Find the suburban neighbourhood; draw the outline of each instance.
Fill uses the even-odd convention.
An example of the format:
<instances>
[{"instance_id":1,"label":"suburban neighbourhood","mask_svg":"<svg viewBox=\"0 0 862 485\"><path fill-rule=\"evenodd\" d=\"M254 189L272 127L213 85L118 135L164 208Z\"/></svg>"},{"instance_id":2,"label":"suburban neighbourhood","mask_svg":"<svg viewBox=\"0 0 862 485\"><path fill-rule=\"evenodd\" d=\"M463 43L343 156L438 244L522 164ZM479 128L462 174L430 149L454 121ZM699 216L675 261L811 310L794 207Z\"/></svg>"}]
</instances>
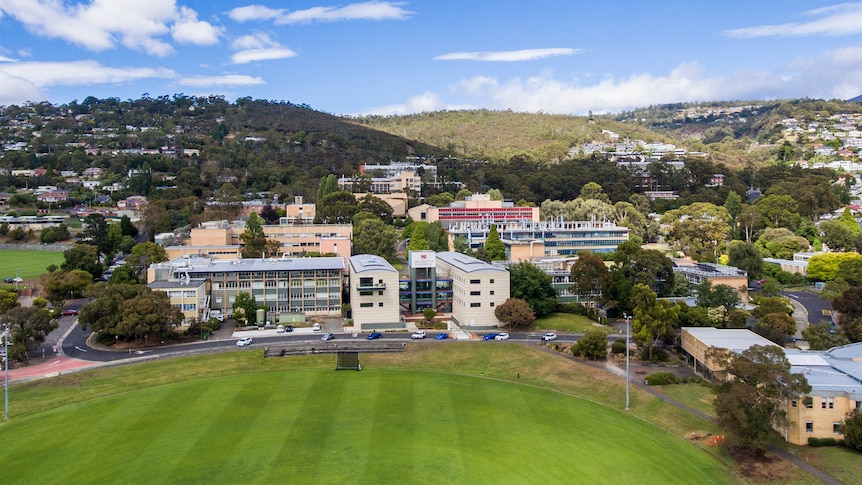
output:
<instances>
[{"instance_id":1,"label":"suburban neighbourhood","mask_svg":"<svg viewBox=\"0 0 862 485\"><path fill-rule=\"evenodd\" d=\"M57 254L57 260L23 279L17 266L5 266L0 301L13 383L59 373L47 367L56 357L87 365L203 352L260 350L266 358L337 353L339 369L361 369L362 354L404 352L407 345L498 344L535 346L583 365L606 369L609 379L625 378L626 393L631 382L650 392L678 382L710 386L716 422L727 431L720 441L732 453L765 454L779 441L803 447L842 446L862 450L862 196L862 113L813 111L776 120L748 152L770 161L760 167L732 162L721 141L672 144L666 135L640 140L619 133L631 119L581 119L590 139L573 143L552 162L533 163L523 154L495 162L387 139L410 149L393 156L345 139L371 136L362 123L325 116L300 105L177 96L124 101L91 98L68 105L30 104L0 108L0 235L5 253L26 250ZM731 127L751 122L776 107L746 104L675 109L670 124ZM263 127L269 110L283 110L299 124L330 123L319 132Z\"/></svg>"}]
</instances>

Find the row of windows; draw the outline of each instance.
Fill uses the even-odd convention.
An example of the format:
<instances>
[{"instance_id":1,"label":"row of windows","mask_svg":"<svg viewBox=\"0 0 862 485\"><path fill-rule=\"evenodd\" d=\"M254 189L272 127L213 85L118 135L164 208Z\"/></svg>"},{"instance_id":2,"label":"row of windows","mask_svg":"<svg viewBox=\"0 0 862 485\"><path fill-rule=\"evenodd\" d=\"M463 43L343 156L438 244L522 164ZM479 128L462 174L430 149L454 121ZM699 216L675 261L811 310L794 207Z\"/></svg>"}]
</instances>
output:
<instances>
[{"instance_id":1,"label":"row of windows","mask_svg":"<svg viewBox=\"0 0 862 485\"><path fill-rule=\"evenodd\" d=\"M813 433L814 431L814 425L813 421L807 421L805 424L806 430L805 428L806 433ZM840 434L840 427L841 423L839 422L833 422L833 433L836 434Z\"/></svg>"},{"instance_id":2,"label":"row of windows","mask_svg":"<svg viewBox=\"0 0 862 485\"><path fill-rule=\"evenodd\" d=\"M470 294L472 296L481 296L481 291L477 291L479 290L475 291L471 291ZM495 291L493 290L489 290L489 295L493 296L495 293Z\"/></svg>"},{"instance_id":3,"label":"row of windows","mask_svg":"<svg viewBox=\"0 0 862 485\"><path fill-rule=\"evenodd\" d=\"M834 398L830 397L830 398L821 397L820 400L821 409L834 409ZM811 409L814 407L814 402L813 398L804 398L803 402L806 408ZM797 407L797 399L791 399L791 407Z\"/></svg>"},{"instance_id":4,"label":"row of windows","mask_svg":"<svg viewBox=\"0 0 862 485\"><path fill-rule=\"evenodd\" d=\"M179 308L182 311L196 311L197 309L197 305L193 303L189 304L176 304L172 306Z\"/></svg>"},{"instance_id":5,"label":"row of windows","mask_svg":"<svg viewBox=\"0 0 862 485\"><path fill-rule=\"evenodd\" d=\"M373 302L362 302L364 303L360 303L360 307L363 308L369 308L374 306ZM378 307L383 307L384 305L384 303L382 302L378 302Z\"/></svg>"}]
</instances>

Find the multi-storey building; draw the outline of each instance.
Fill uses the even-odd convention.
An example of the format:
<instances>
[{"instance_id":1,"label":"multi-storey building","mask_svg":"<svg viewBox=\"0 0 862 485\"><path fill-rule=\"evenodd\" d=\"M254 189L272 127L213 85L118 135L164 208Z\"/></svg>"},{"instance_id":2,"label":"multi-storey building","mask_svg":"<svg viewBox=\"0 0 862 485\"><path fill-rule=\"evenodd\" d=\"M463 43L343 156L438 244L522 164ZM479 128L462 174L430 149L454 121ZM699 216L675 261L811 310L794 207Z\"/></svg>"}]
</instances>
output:
<instances>
[{"instance_id":1,"label":"multi-storey building","mask_svg":"<svg viewBox=\"0 0 862 485\"><path fill-rule=\"evenodd\" d=\"M349 261L350 279L350 301L353 324L355 329L360 330L366 329L401 328L405 326L400 316L399 293L399 275L397 270L382 257L371 255L356 255L351 257Z\"/></svg>"},{"instance_id":2,"label":"multi-storey building","mask_svg":"<svg viewBox=\"0 0 862 485\"><path fill-rule=\"evenodd\" d=\"M692 285L698 285L708 280L712 286L723 285L728 286L738 293L741 303L748 303L748 277L747 272L735 267L711 263L707 263L695 262L689 259L673 259L673 269L674 273L684 275Z\"/></svg>"},{"instance_id":3,"label":"multi-storey building","mask_svg":"<svg viewBox=\"0 0 862 485\"><path fill-rule=\"evenodd\" d=\"M352 224L280 224L276 225L264 225L262 228L266 237L279 243L279 252L277 256L285 255L296 256L310 253L335 254L341 257L346 261L351 252L352 230ZM187 246L194 247L217 246L239 246L241 241L240 236L245 230L245 224L241 220L231 223L227 221L212 221L203 223L198 227L192 229Z\"/></svg>"},{"instance_id":4,"label":"multi-storey building","mask_svg":"<svg viewBox=\"0 0 862 485\"><path fill-rule=\"evenodd\" d=\"M188 324L195 321L202 321L207 319L209 310L209 301L210 281L203 279L193 279L183 277L151 282L147 284L152 290L166 293L170 300L171 305L177 307L183 314L183 323Z\"/></svg>"},{"instance_id":5,"label":"multi-storey building","mask_svg":"<svg viewBox=\"0 0 862 485\"><path fill-rule=\"evenodd\" d=\"M493 265L463 254L454 252L436 253L436 270L439 277L452 280L452 318L462 329L473 330L496 328L504 324L495 317L496 306L505 302L510 297L510 273L502 267Z\"/></svg>"},{"instance_id":6,"label":"multi-storey building","mask_svg":"<svg viewBox=\"0 0 862 485\"><path fill-rule=\"evenodd\" d=\"M515 222L529 222L538 223L540 218L540 209L536 207L518 207L509 202L493 200L486 194L475 194L467 200L452 203L449 207L436 207L425 204L409 209L408 214L415 221L422 221L432 223L440 221L445 229L464 223L477 223L481 224Z\"/></svg>"},{"instance_id":7,"label":"multi-storey building","mask_svg":"<svg viewBox=\"0 0 862 485\"><path fill-rule=\"evenodd\" d=\"M345 269L344 259L337 257L297 258L270 258L226 260L190 257L152 265L148 270L148 283L163 281L183 281L205 280L210 282L209 307L229 315L237 294L246 292L267 309L270 315L289 313L302 313L308 315L341 315L343 280Z\"/></svg>"},{"instance_id":8,"label":"multi-storey building","mask_svg":"<svg viewBox=\"0 0 862 485\"><path fill-rule=\"evenodd\" d=\"M563 222L551 221L540 222L520 222L496 224L498 233L506 249L507 260L516 262L534 260L540 258L574 256L583 251L602 253L614 252L619 244L629 239L630 231L628 227L618 226L614 222L593 221ZM491 222L470 222L450 226L448 231L450 248L454 248L455 237L464 237L470 247L477 248L483 246L490 230Z\"/></svg>"}]
</instances>

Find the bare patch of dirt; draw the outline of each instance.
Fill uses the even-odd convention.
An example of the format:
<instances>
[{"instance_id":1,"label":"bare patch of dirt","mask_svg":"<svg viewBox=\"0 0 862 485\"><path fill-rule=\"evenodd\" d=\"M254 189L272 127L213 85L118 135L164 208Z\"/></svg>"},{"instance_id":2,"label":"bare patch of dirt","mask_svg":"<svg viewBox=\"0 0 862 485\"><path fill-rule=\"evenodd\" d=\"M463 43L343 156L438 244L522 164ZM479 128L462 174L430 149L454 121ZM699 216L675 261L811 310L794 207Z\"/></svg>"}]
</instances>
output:
<instances>
[{"instance_id":1,"label":"bare patch of dirt","mask_svg":"<svg viewBox=\"0 0 862 485\"><path fill-rule=\"evenodd\" d=\"M749 456L737 457L740 472L744 477L759 482L764 481L780 483L785 483L793 477L793 472L794 466L777 456L768 453L759 457Z\"/></svg>"}]
</instances>

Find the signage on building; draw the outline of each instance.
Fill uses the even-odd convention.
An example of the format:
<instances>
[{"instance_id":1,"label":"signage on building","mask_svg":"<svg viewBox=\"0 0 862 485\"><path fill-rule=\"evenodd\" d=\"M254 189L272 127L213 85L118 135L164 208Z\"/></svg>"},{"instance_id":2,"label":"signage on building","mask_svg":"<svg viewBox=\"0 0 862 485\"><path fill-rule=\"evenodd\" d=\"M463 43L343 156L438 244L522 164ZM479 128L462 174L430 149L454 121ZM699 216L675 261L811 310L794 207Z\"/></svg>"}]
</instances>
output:
<instances>
[{"instance_id":1,"label":"signage on building","mask_svg":"<svg viewBox=\"0 0 862 485\"><path fill-rule=\"evenodd\" d=\"M414 251L409 252L409 263L411 268L436 268L436 253L433 251Z\"/></svg>"}]
</instances>

